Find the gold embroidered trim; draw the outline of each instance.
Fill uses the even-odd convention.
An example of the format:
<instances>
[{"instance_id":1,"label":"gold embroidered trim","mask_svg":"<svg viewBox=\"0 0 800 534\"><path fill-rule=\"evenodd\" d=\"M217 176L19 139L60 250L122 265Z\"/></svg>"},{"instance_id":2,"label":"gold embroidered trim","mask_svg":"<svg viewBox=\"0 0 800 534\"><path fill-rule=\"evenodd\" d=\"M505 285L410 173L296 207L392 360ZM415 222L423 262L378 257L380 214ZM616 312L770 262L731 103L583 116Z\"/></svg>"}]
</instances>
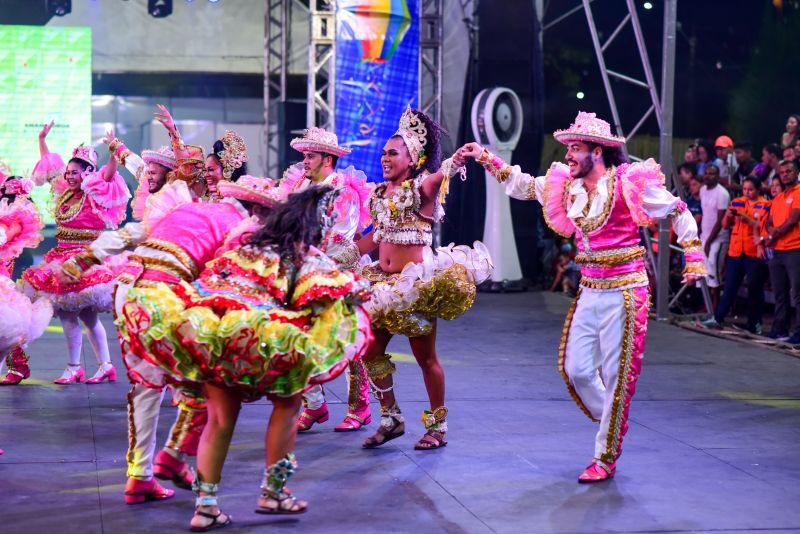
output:
<instances>
[{"instance_id":1,"label":"gold embroidered trim","mask_svg":"<svg viewBox=\"0 0 800 534\"><path fill-rule=\"evenodd\" d=\"M120 228L117 232L124 242L126 248L131 246L135 242L132 236L128 230L124 228Z\"/></svg>"},{"instance_id":2,"label":"gold embroidered trim","mask_svg":"<svg viewBox=\"0 0 800 534\"><path fill-rule=\"evenodd\" d=\"M395 364L391 360L389 354L385 354L372 360L364 360L363 362L367 373L370 379L375 380L386 378L395 372L396 368Z\"/></svg>"},{"instance_id":3,"label":"gold embroidered trim","mask_svg":"<svg viewBox=\"0 0 800 534\"><path fill-rule=\"evenodd\" d=\"M188 434L191 425L192 413L180 406L178 417L174 425L168 441L165 446L174 450L178 450Z\"/></svg>"},{"instance_id":4,"label":"gold embroidered trim","mask_svg":"<svg viewBox=\"0 0 800 534\"><path fill-rule=\"evenodd\" d=\"M605 266L618 266L644 257L645 251L644 247L640 246L634 246L632 247L626 247L596 251L587 251L581 252L575 257L575 262L579 264L591 264Z\"/></svg>"},{"instance_id":5,"label":"gold embroidered trim","mask_svg":"<svg viewBox=\"0 0 800 534\"><path fill-rule=\"evenodd\" d=\"M554 232L562 237L570 237L571 234L559 231L550 218L548 212L548 202L551 192L551 184L550 177L551 169L548 170L545 176L545 184L542 196L543 216L548 227ZM568 180L562 183L562 198L561 203L565 216L567 211L567 202L569 186L572 180ZM529 187L528 193L530 193L531 186L535 187L535 180L534 178ZM534 191L534 199L535 197L535 189Z\"/></svg>"},{"instance_id":6,"label":"gold embroidered trim","mask_svg":"<svg viewBox=\"0 0 800 534\"><path fill-rule=\"evenodd\" d=\"M165 273L174 277L179 278L187 282L192 282L194 277L184 269L179 267L172 263L166 260L132 254L129 258L130 262L140 263L144 268Z\"/></svg>"},{"instance_id":7,"label":"gold embroidered trim","mask_svg":"<svg viewBox=\"0 0 800 534\"><path fill-rule=\"evenodd\" d=\"M683 251L690 250L702 250L702 243L700 239L694 239L692 240L685 240L680 242L679 245L685 250Z\"/></svg>"},{"instance_id":8,"label":"gold embroidered trim","mask_svg":"<svg viewBox=\"0 0 800 534\"><path fill-rule=\"evenodd\" d=\"M55 237L58 241L71 242L84 242L89 243L95 240L101 234L100 230L66 228L60 225L56 230Z\"/></svg>"},{"instance_id":9,"label":"gold embroidered trim","mask_svg":"<svg viewBox=\"0 0 800 534\"><path fill-rule=\"evenodd\" d=\"M592 218L580 217L574 219L574 223L578 226L583 234L588 234L597 230L603 226L607 222L616 199L616 167L611 167L606 171L608 195L602 210L600 214ZM591 209L592 200L596 194L596 190L589 198L586 210Z\"/></svg>"},{"instance_id":10,"label":"gold embroidered trim","mask_svg":"<svg viewBox=\"0 0 800 534\"><path fill-rule=\"evenodd\" d=\"M584 403L571 383L565 369L565 360L568 337L574 314L581 295L581 289L579 288L576 296L569 308L562 331L561 339L558 351L558 358L557 363L558 369L567 387L567 389L573 399L583 412L594 422L599 422L599 419L594 418L589 410Z\"/></svg>"},{"instance_id":11,"label":"gold embroidered trim","mask_svg":"<svg viewBox=\"0 0 800 534\"><path fill-rule=\"evenodd\" d=\"M194 261L182 248L171 242L154 238L150 238L141 244L146 247L173 255L192 275L195 279L199 274L199 270Z\"/></svg>"},{"instance_id":12,"label":"gold embroidered trim","mask_svg":"<svg viewBox=\"0 0 800 534\"><path fill-rule=\"evenodd\" d=\"M688 274L707 275L708 273L703 262L687 262L683 270L682 274Z\"/></svg>"},{"instance_id":13,"label":"gold embroidered trim","mask_svg":"<svg viewBox=\"0 0 800 534\"><path fill-rule=\"evenodd\" d=\"M84 205L86 197L83 193L79 201L69 206L67 210L63 212L61 211L61 207L67 203L71 199L76 195L72 190L66 190L59 198L56 203L54 217L58 223L68 222L77 217Z\"/></svg>"},{"instance_id":14,"label":"gold embroidered trim","mask_svg":"<svg viewBox=\"0 0 800 534\"><path fill-rule=\"evenodd\" d=\"M620 359L616 387L614 393L614 399L612 403L606 446L606 451L600 459L611 464L614 460L619 446L619 437L624 407L624 393L627 383L633 347L634 328L636 313L633 289L623 290L623 295L625 314Z\"/></svg>"},{"instance_id":15,"label":"gold embroidered trim","mask_svg":"<svg viewBox=\"0 0 800 534\"><path fill-rule=\"evenodd\" d=\"M610 277L598 278L596 277L582 276L580 283L581 287L589 289L618 289L630 286L646 285L649 281L646 271L633 271L635 272Z\"/></svg>"}]
</instances>

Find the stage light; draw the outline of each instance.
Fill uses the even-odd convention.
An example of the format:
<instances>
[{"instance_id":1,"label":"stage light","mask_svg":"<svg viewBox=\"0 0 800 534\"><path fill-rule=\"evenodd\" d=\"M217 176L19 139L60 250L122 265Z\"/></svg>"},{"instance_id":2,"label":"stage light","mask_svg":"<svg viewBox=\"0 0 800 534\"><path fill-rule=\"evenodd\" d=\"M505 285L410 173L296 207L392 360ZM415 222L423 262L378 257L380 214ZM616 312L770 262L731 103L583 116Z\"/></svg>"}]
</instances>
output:
<instances>
[{"instance_id":1,"label":"stage light","mask_svg":"<svg viewBox=\"0 0 800 534\"><path fill-rule=\"evenodd\" d=\"M64 16L71 13L71 0L47 0L47 9L48 13L52 16Z\"/></svg>"},{"instance_id":2,"label":"stage light","mask_svg":"<svg viewBox=\"0 0 800 534\"><path fill-rule=\"evenodd\" d=\"M584 92L580 91L576 94L577 99L581 100L584 99L585 95Z\"/></svg>"},{"instance_id":3,"label":"stage light","mask_svg":"<svg viewBox=\"0 0 800 534\"><path fill-rule=\"evenodd\" d=\"M220 1L218 0L209 0L210 3L217 3Z\"/></svg>"},{"instance_id":4,"label":"stage light","mask_svg":"<svg viewBox=\"0 0 800 534\"><path fill-rule=\"evenodd\" d=\"M644 9L649 10L653 8L653 4L650 2L645 2L643 5Z\"/></svg>"},{"instance_id":5,"label":"stage light","mask_svg":"<svg viewBox=\"0 0 800 534\"><path fill-rule=\"evenodd\" d=\"M156 18L161 18L169 16L172 12L172 0L148 0L148 11L150 15Z\"/></svg>"}]
</instances>

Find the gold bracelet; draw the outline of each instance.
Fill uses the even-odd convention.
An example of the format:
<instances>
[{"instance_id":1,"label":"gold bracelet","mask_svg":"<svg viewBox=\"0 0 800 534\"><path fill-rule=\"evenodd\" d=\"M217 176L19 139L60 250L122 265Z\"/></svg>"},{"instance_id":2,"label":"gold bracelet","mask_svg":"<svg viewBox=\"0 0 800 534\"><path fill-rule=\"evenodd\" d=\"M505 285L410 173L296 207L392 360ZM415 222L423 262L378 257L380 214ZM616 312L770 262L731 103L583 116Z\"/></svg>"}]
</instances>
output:
<instances>
[{"instance_id":1,"label":"gold bracelet","mask_svg":"<svg viewBox=\"0 0 800 534\"><path fill-rule=\"evenodd\" d=\"M109 151L111 154L115 154L114 153L121 142L119 139L115 137L108 145Z\"/></svg>"}]
</instances>

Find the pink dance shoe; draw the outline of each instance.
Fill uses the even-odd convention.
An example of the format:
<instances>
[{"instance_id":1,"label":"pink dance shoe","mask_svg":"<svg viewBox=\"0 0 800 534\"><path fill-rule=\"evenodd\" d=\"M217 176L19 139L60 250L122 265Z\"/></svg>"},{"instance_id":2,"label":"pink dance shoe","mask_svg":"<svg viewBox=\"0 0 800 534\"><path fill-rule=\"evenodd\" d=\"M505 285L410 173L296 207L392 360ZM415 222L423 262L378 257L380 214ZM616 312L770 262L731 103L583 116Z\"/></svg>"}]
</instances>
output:
<instances>
[{"instance_id":1,"label":"pink dance shoe","mask_svg":"<svg viewBox=\"0 0 800 534\"><path fill-rule=\"evenodd\" d=\"M126 484L124 496L125 503L130 505L143 503L148 501L168 499L174 495L174 490L167 489L158 484L154 479L146 481L130 477Z\"/></svg>"},{"instance_id":2,"label":"pink dance shoe","mask_svg":"<svg viewBox=\"0 0 800 534\"><path fill-rule=\"evenodd\" d=\"M29 357L20 346L16 346L6 358L6 362L8 370L6 375L0 382L0 386L7 385L15 385L30 377L30 369L28 363Z\"/></svg>"},{"instance_id":3,"label":"pink dance shoe","mask_svg":"<svg viewBox=\"0 0 800 534\"><path fill-rule=\"evenodd\" d=\"M333 429L337 432L344 432L355 431L360 429L371 422L371 412L368 405L360 409L348 412L343 421Z\"/></svg>"},{"instance_id":4,"label":"pink dance shoe","mask_svg":"<svg viewBox=\"0 0 800 534\"><path fill-rule=\"evenodd\" d=\"M320 424L329 420L329 414L327 404L323 403L319 408L313 410L305 407L299 417L297 425L297 432L303 432L309 430L315 423Z\"/></svg>"},{"instance_id":5,"label":"pink dance shoe","mask_svg":"<svg viewBox=\"0 0 800 534\"><path fill-rule=\"evenodd\" d=\"M172 481L175 486L185 490L192 490L193 476L189 467L186 463L176 458L166 451L162 449L156 456L154 462L154 476L159 479Z\"/></svg>"},{"instance_id":6,"label":"pink dance shoe","mask_svg":"<svg viewBox=\"0 0 800 534\"><path fill-rule=\"evenodd\" d=\"M107 379L110 382L116 382L116 371L114 367L110 362L107 362L102 364L95 375L87 380L86 381L87 384L98 384L102 382Z\"/></svg>"},{"instance_id":7,"label":"pink dance shoe","mask_svg":"<svg viewBox=\"0 0 800 534\"><path fill-rule=\"evenodd\" d=\"M65 371L65 374L69 373L68 376L63 376L59 378L54 380L53 383L61 385L66 385L83 382L85 378L83 369L79 366L68 365Z\"/></svg>"},{"instance_id":8,"label":"pink dance shoe","mask_svg":"<svg viewBox=\"0 0 800 534\"><path fill-rule=\"evenodd\" d=\"M596 483L612 479L615 474L615 463L607 464L599 459L595 459L578 478L578 483Z\"/></svg>"}]
</instances>

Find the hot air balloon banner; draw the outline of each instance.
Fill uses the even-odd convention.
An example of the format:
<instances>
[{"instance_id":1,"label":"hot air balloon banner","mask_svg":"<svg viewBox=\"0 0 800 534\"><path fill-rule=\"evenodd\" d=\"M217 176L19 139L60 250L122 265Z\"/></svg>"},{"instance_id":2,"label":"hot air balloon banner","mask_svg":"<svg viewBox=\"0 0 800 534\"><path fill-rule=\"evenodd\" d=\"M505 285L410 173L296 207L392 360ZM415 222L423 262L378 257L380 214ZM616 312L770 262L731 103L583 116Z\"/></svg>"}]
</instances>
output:
<instances>
[{"instance_id":1,"label":"hot air balloon banner","mask_svg":"<svg viewBox=\"0 0 800 534\"><path fill-rule=\"evenodd\" d=\"M339 142L348 144L354 151L340 160L340 166L354 165L365 172L371 181L382 181L380 162L381 149L386 141L396 131L399 119L408 104L415 106L418 98L419 0L338 0L337 5L336 79L336 120Z\"/></svg>"},{"instance_id":2,"label":"hot air balloon banner","mask_svg":"<svg viewBox=\"0 0 800 534\"><path fill-rule=\"evenodd\" d=\"M352 32L352 38L359 42L362 61L373 63L385 63L391 60L411 26L412 19L407 0L351 0L340 3L341 7L339 15L346 23L346 28Z\"/></svg>"}]
</instances>

